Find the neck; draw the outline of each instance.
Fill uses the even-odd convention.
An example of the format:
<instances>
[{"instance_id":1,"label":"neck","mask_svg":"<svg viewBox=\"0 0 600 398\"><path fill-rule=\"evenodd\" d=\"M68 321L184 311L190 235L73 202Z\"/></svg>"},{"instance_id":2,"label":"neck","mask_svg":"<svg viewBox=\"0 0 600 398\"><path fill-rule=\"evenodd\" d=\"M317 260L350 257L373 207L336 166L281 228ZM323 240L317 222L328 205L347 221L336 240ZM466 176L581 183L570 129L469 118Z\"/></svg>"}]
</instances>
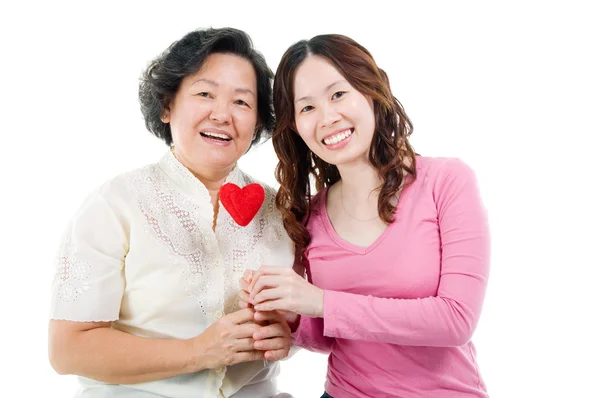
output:
<instances>
[{"instance_id":1,"label":"neck","mask_svg":"<svg viewBox=\"0 0 600 398\"><path fill-rule=\"evenodd\" d=\"M218 192L229 174L233 169L233 167L230 167L226 169L216 170L190 170L195 177L203 183L209 192L213 192L214 191Z\"/></svg>"},{"instance_id":2,"label":"neck","mask_svg":"<svg viewBox=\"0 0 600 398\"><path fill-rule=\"evenodd\" d=\"M383 184L383 180L379 175L377 170L368 161L364 162L337 166L339 171L343 188L344 201L350 203L361 203L373 201L377 203L379 189Z\"/></svg>"},{"instance_id":3,"label":"neck","mask_svg":"<svg viewBox=\"0 0 600 398\"><path fill-rule=\"evenodd\" d=\"M217 168L201 167L187 160L185 156L180 153L176 150L173 151L174 155L179 162L184 166L206 187L210 194L210 195L214 205L220 189L224 182L235 166L235 164L224 168Z\"/></svg>"}]
</instances>

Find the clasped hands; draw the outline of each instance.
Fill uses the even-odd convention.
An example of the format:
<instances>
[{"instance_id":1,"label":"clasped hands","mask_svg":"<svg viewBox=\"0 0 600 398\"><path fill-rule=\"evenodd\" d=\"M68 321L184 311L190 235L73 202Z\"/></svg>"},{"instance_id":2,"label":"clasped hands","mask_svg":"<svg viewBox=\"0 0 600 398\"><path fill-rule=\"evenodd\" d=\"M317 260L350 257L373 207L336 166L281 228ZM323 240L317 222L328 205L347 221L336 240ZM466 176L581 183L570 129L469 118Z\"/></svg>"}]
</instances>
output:
<instances>
[{"instance_id":1,"label":"clasped hands","mask_svg":"<svg viewBox=\"0 0 600 398\"><path fill-rule=\"evenodd\" d=\"M279 325L283 322L288 333L297 326L300 316L323 317L323 302L324 292L296 273L292 268L273 266L262 266L256 271L246 270L240 281L239 305L243 309L254 308L254 319L258 324L273 319L278 319ZM269 335L273 333L269 328L284 327L272 323L253 334L255 341L255 349L265 351L265 358L271 360L272 356L280 355L280 350L273 350L269 344Z\"/></svg>"}]
</instances>

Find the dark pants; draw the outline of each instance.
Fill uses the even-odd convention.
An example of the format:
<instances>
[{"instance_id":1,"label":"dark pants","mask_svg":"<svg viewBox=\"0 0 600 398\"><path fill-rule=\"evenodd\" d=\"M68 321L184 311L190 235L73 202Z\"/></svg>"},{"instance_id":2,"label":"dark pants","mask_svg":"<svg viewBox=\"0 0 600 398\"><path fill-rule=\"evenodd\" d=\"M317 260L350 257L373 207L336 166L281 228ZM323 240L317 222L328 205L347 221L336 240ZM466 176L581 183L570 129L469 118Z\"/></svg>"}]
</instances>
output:
<instances>
[{"instance_id":1,"label":"dark pants","mask_svg":"<svg viewBox=\"0 0 600 398\"><path fill-rule=\"evenodd\" d=\"M323 398L334 398L326 392L324 392L324 394L320 397Z\"/></svg>"}]
</instances>

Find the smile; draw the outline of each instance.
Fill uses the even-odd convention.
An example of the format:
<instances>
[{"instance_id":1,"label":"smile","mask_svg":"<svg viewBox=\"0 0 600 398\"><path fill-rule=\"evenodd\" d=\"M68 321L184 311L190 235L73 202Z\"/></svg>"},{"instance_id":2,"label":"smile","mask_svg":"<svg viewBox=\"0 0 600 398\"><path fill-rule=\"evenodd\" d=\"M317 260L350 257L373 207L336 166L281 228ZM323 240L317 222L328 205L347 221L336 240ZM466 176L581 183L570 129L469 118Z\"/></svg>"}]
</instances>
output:
<instances>
[{"instance_id":1,"label":"smile","mask_svg":"<svg viewBox=\"0 0 600 398\"><path fill-rule=\"evenodd\" d=\"M326 145L334 145L339 143L347 139L353 134L354 130L355 129L351 128L339 132L333 135L327 137L322 140L322 142Z\"/></svg>"},{"instance_id":2,"label":"smile","mask_svg":"<svg viewBox=\"0 0 600 398\"><path fill-rule=\"evenodd\" d=\"M206 138L211 139L218 141L221 141L225 142L230 141L233 139L231 137L226 134L222 133L203 131L204 132L200 132L200 135Z\"/></svg>"}]
</instances>

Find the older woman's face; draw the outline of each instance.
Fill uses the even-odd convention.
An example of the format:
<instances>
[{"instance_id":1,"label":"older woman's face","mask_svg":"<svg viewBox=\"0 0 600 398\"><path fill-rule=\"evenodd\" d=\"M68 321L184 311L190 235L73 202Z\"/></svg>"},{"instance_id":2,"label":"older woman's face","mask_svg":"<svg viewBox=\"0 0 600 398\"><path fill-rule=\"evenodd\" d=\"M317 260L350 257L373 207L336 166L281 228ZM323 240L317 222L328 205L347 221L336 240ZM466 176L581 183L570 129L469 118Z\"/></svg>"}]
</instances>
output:
<instances>
[{"instance_id":1,"label":"older woman's face","mask_svg":"<svg viewBox=\"0 0 600 398\"><path fill-rule=\"evenodd\" d=\"M176 157L193 172L200 173L207 169L230 169L249 148L256 130L257 120L257 97L256 76L253 66L248 60L232 54L213 54L208 56L200 71L184 78L175 97L166 111L166 121L170 123Z\"/></svg>"}]
</instances>

